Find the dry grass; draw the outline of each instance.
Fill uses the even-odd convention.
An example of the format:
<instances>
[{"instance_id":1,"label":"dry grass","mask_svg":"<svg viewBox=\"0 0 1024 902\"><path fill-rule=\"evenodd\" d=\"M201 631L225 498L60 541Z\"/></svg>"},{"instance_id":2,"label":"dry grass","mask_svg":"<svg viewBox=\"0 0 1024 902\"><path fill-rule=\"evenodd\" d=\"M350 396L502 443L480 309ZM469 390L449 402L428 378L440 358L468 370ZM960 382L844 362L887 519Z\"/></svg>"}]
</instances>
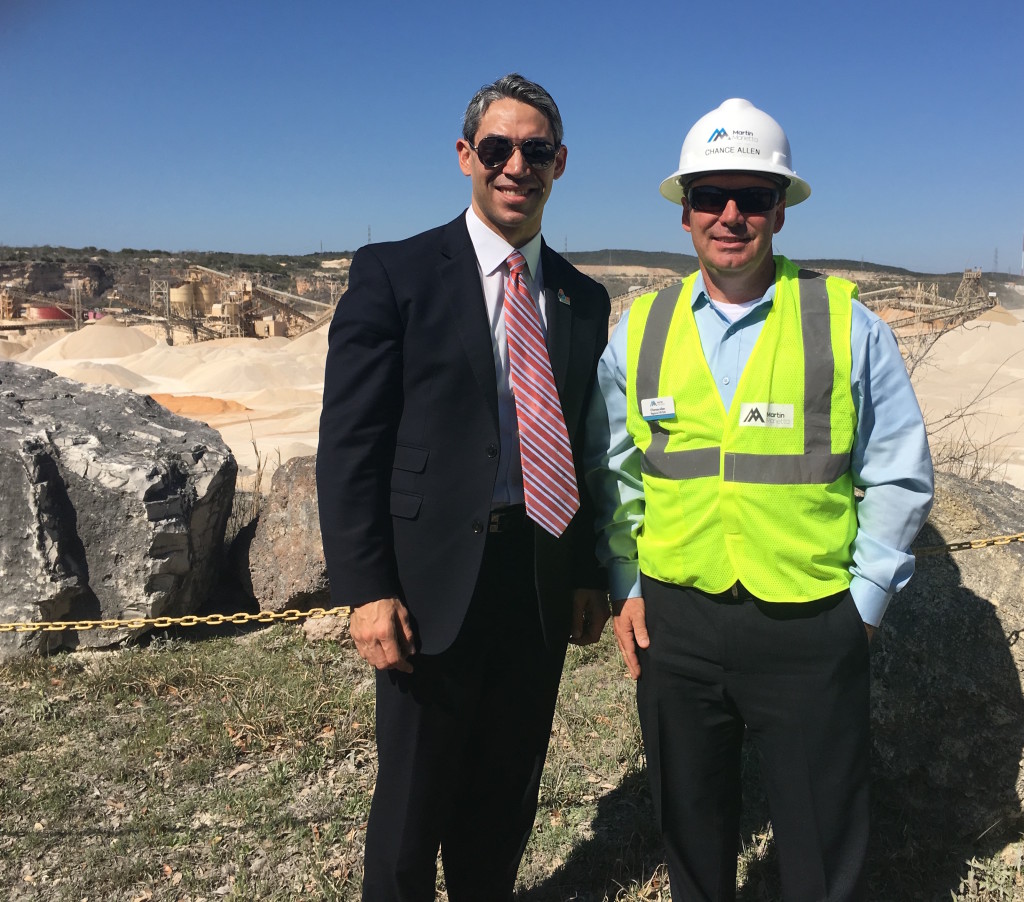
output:
<instances>
[{"instance_id":1,"label":"dry grass","mask_svg":"<svg viewBox=\"0 0 1024 902\"><path fill-rule=\"evenodd\" d=\"M108 902L231 900L358 900L364 830L375 777L372 676L347 643L309 645L291 624L251 630L155 637L143 647L33 659L0 667L0 895L9 900L102 900ZM631 682L625 678L609 634L596 647L570 650L533 835L521 870L519 899L536 902L668 902L670 895L652 820ZM971 861L970 845L921 845L897 816L880 819L872 874L873 900L925 900L912 863L944 862L951 875L935 899L981 902L1023 899L1020 843L987 861ZM773 844L755 773L748 777L739 898L745 902L779 901ZM898 852L899 869L887 858Z\"/></svg>"}]
</instances>

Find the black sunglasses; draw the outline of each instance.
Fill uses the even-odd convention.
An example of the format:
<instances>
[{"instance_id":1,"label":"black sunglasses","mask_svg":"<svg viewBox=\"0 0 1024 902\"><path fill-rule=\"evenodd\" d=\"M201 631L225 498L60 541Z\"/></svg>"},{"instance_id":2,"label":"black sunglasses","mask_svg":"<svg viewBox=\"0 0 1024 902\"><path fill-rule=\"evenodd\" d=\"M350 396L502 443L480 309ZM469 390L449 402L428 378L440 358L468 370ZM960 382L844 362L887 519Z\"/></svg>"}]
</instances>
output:
<instances>
[{"instance_id":1,"label":"black sunglasses","mask_svg":"<svg viewBox=\"0 0 1024 902\"><path fill-rule=\"evenodd\" d=\"M780 201L780 192L777 188L757 187L747 187L735 189L728 189L710 185L691 187L686 192L686 199L692 210L703 213L722 214L730 200L734 200L741 215L750 215L766 213L775 207Z\"/></svg>"},{"instance_id":2,"label":"black sunglasses","mask_svg":"<svg viewBox=\"0 0 1024 902\"><path fill-rule=\"evenodd\" d=\"M520 148L523 158L530 167L536 169L545 169L553 163L557 155L558 147L549 141L531 138L517 144L507 137L493 135L482 138L476 146L469 142L469 146L476 152L483 166L488 169L494 169L504 165L512 156L516 147Z\"/></svg>"}]
</instances>

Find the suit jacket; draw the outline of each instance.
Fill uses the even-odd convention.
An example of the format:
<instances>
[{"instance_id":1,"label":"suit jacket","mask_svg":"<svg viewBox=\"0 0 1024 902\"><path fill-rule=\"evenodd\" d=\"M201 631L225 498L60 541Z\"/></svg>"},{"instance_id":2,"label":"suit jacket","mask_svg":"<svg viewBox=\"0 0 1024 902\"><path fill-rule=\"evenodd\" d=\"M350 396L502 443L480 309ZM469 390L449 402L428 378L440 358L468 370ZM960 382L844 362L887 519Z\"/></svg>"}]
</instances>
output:
<instances>
[{"instance_id":1,"label":"suit jacket","mask_svg":"<svg viewBox=\"0 0 1024 902\"><path fill-rule=\"evenodd\" d=\"M474 249L462 215L446 225L402 241L364 246L353 257L348 290L339 301L330 329L317 464L320 523L333 604L357 606L389 595L401 598L412 615L420 652L436 653L448 648L460 629L476 583L482 559L499 456L498 404L491 336ZM535 526L536 583L546 641L554 647L568 639L572 589L605 585L594 552L593 514L581 471L585 411L595 384L596 363L607 341L609 302L607 291L544 245L541 251L551 360L577 468L582 507L559 539ZM571 301L568 305L553 300L560 288Z\"/></svg>"}]
</instances>

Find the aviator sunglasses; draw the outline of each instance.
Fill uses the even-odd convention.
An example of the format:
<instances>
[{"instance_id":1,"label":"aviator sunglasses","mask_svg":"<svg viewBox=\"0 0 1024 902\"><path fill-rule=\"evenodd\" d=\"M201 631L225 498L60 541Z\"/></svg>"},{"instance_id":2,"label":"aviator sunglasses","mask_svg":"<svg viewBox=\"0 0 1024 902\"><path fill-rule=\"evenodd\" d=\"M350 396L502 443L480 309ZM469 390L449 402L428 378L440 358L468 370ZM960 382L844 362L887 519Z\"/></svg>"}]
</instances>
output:
<instances>
[{"instance_id":1,"label":"aviator sunglasses","mask_svg":"<svg viewBox=\"0 0 1024 902\"><path fill-rule=\"evenodd\" d=\"M504 165L512 156L515 148L519 147L525 162L533 169L544 169L551 165L556 158L558 147L547 140L531 138L517 144L507 137L490 135L482 138L476 146L468 142L471 149L476 152L483 166L488 169L494 169Z\"/></svg>"},{"instance_id":2,"label":"aviator sunglasses","mask_svg":"<svg viewBox=\"0 0 1024 902\"><path fill-rule=\"evenodd\" d=\"M710 185L691 187L686 192L686 199L692 210L703 213L720 214L725 210L729 200L734 200L739 212L744 215L764 214L774 208L780 202L780 192L777 188L757 187L748 187L733 189L728 189Z\"/></svg>"}]
</instances>

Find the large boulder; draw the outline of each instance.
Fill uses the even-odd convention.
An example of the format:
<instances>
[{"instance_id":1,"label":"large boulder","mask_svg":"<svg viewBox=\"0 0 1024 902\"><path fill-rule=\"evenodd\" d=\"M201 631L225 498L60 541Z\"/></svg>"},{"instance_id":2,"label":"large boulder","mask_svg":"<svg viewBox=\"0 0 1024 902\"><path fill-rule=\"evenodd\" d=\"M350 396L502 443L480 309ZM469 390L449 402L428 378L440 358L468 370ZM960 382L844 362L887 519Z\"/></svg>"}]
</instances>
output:
<instances>
[{"instance_id":1,"label":"large boulder","mask_svg":"<svg viewBox=\"0 0 1024 902\"><path fill-rule=\"evenodd\" d=\"M248 570L249 586L262 611L304 610L315 607L328 607L331 602L320 533L314 455L291 458L276 469L272 478L270 492L261 511L248 551Z\"/></svg>"},{"instance_id":2,"label":"large boulder","mask_svg":"<svg viewBox=\"0 0 1024 902\"><path fill-rule=\"evenodd\" d=\"M216 431L203 424L174 415L148 397L113 387L88 386L21 363L0 361L0 623L145 618L191 614L205 601L221 561L224 532L231 506L237 469L233 456ZM62 647L99 647L118 643L139 631L97 629L78 632L0 632L0 659Z\"/></svg>"}]
</instances>

